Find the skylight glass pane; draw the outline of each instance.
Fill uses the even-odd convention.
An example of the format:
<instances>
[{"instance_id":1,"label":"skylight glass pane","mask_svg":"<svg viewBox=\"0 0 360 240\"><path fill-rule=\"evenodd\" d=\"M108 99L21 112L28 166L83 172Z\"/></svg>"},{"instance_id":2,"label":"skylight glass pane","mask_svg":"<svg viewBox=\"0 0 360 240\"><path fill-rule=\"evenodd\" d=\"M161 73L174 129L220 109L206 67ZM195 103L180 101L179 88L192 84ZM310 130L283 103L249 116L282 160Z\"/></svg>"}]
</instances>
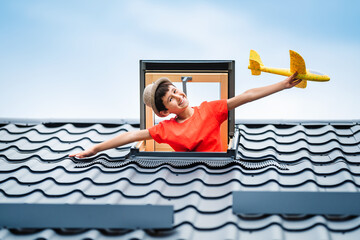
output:
<instances>
[{"instance_id":1,"label":"skylight glass pane","mask_svg":"<svg viewBox=\"0 0 360 240\"><path fill-rule=\"evenodd\" d=\"M188 82L187 85L188 98L190 102L190 106L198 106L204 101L208 101L219 100L220 98L220 83L214 83L194 82Z\"/></svg>"}]
</instances>

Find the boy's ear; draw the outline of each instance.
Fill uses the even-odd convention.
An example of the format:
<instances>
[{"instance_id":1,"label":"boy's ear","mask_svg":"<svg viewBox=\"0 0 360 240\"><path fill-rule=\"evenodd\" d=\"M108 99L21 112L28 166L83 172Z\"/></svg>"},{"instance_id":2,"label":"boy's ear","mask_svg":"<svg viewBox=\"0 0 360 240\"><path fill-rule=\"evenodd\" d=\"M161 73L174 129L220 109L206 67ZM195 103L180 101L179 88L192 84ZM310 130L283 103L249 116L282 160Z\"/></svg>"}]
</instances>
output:
<instances>
[{"instance_id":1,"label":"boy's ear","mask_svg":"<svg viewBox=\"0 0 360 240\"><path fill-rule=\"evenodd\" d=\"M159 112L160 117L166 117L170 114L168 110L163 110Z\"/></svg>"}]
</instances>

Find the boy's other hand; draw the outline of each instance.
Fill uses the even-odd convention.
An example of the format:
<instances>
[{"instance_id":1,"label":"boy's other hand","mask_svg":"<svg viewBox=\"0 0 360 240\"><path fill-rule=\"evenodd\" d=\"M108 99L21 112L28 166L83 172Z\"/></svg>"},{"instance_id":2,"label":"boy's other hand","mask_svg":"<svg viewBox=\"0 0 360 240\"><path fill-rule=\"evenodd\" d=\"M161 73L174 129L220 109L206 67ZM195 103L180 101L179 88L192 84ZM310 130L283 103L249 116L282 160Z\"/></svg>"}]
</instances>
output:
<instances>
[{"instance_id":1,"label":"boy's other hand","mask_svg":"<svg viewBox=\"0 0 360 240\"><path fill-rule=\"evenodd\" d=\"M295 73L286 79L284 81L285 86L283 87L286 89L292 88L293 87L300 83L302 81L301 79L297 79L296 77L298 74L296 71Z\"/></svg>"},{"instance_id":2,"label":"boy's other hand","mask_svg":"<svg viewBox=\"0 0 360 240\"><path fill-rule=\"evenodd\" d=\"M69 157L74 157L81 158L90 157L96 154L97 153L93 148L89 148L91 149L88 149L79 153L74 154L70 154Z\"/></svg>"}]
</instances>

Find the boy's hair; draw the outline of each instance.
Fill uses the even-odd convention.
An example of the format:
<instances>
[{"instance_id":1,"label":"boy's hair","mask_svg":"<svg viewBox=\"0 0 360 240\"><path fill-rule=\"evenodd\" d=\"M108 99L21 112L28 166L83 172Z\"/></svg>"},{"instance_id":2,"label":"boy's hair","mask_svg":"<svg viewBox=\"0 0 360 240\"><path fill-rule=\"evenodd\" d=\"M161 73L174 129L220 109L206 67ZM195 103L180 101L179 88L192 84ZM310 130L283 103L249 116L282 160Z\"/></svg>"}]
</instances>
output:
<instances>
[{"instance_id":1,"label":"boy's hair","mask_svg":"<svg viewBox=\"0 0 360 240\"><path fill-rule=\"evenodd\" d=\"M168 91L170 85L174 86L171 82L167 81L166 82L162 82L158 87L155 92L155 103L156 107L159 112L167 109L163 103L163 101L162 99Z\"/></svg>"}]
</instances>

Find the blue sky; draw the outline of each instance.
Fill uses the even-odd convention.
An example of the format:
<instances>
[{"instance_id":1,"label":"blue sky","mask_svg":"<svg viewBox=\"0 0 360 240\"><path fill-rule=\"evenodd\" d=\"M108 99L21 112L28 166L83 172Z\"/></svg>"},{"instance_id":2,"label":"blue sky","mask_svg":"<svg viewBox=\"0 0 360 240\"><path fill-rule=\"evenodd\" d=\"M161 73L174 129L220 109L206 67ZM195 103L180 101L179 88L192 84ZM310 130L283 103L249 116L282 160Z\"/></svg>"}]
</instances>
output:
<instances>
[{"instance_id":1,"label":"blue sky","mask_svg":"<svg viewBox=\"0 0 360 240\"><path fill-rule=\"evenodd\" d=\"M260 76L252 76L247 67L250 48L256 50L260 55L265 66L289 68L289 48L302 54L308 68L320 71L332 77L329 83L308 82L308 89L290 89L240 107L236 111L236 119L308 119L317 120L360 119L360 82L356 71L360 66L360 18L358 12L360 5L358 1L153 1L36 1L2 0L0 4L0 118L69 118L73 119L86 118L139 119L139 60L185 60L210 60L223 59L236 61L236 93L240 94L248 89L267 85L284 79L284 77L264 73ZM206 94L213 95L209 89Z\"/></svg>"}]
</instances>

